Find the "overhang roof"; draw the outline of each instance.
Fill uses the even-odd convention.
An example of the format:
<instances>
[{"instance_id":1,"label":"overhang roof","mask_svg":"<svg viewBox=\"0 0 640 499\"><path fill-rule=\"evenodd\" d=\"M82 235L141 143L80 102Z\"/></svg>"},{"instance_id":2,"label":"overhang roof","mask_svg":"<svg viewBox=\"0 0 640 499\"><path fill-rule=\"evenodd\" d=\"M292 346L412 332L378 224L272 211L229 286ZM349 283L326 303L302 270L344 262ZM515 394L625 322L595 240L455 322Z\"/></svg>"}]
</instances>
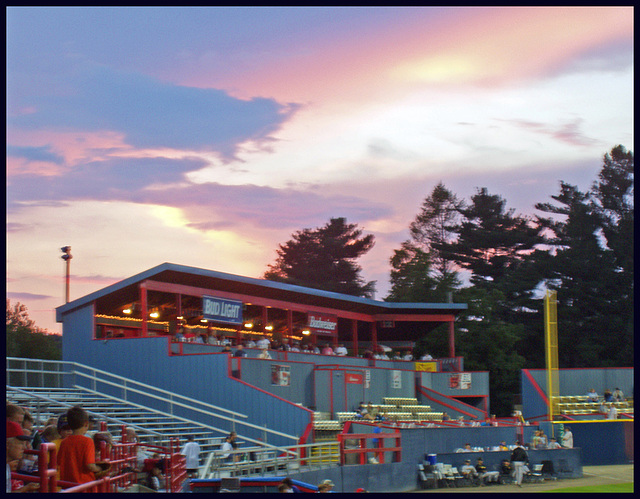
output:
<instances>
[{"instance_id":1,"label":"overhang roof","mask_svg":"<svg viewBox=\"0 0 640 499\"><path fill-rule=\"evenodd\" d=\"M298 304L306 306L311 310L317 307L373 316L398 315L454 315L467 308L467 304L453 303L412 303L386 302L321 290L261 279L247 277L169 263L164 263L56 308L56 320L62 323L62 315L100 299L107 299L116 303L132 302L139 299L139 286L144 280L186 286L196 288L215 290Z\"/></svg>"}]
</instances>

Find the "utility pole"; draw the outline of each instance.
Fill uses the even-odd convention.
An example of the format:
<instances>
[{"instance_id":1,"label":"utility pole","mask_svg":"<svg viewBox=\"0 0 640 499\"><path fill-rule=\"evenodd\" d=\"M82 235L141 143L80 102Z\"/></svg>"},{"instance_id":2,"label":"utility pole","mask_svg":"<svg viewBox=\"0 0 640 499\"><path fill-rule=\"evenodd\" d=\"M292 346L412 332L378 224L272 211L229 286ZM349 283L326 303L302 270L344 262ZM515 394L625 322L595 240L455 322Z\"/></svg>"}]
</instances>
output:
<instances>
[{"instance_id":1,"label":"utility pole","mask_svg":"<svg viewBox=\"0 0 640 499\"><path fill-rule=\"evenodd\" d=\"M70 274L70 260L72 259L71 250L71 246L65 246L60 249L63 253L62 258L66 263L66 269L65 290L66 303L70 302L69 301L69 296Z\"/></svg>"}]
</instances>

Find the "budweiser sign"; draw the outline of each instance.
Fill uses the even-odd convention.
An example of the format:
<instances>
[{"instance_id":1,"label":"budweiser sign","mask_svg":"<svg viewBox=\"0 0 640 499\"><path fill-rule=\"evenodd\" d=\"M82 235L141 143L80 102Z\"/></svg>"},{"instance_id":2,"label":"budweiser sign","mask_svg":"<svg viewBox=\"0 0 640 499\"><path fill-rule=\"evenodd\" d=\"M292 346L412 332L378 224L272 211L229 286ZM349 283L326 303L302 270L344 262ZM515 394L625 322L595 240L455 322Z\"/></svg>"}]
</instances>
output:
<instances>
[{"instance_id":1,"label":"budweiser sign","mask_svg":"<svg viewBox=\"0 0 640 499\"><path fill-rule=\"evenodd\" d=\"M333 334L337 334L337 317L333 316L322 315L313 313L309 315L308 327L316 333Z\"/></svg>"}]
</instances>

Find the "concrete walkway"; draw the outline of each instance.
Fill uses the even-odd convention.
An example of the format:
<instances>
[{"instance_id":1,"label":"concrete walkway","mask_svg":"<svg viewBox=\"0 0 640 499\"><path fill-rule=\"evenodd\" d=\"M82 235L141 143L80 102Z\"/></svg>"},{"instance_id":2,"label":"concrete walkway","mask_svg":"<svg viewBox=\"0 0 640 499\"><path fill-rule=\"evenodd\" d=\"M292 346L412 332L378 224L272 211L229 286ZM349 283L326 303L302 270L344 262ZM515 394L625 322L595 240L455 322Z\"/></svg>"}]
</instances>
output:
<instances>
[{"instance_id":1,"label":"concrete walkway","mask_svg":"<svg viewBox=\"0 0 640 499\"><path fill-rule=\"evenodd\" d=\"M445 488L434 489L415 491L418 493L515 493L519 492L532 493L554 490L570 487L589 486L596 485L634 482L633 464L626 465L598 466L583 466L583 478L567 479L550 481L546 481L542 483L526 483L520 488L515 485L493 485L481 487Z\"/></svg>"}]
</instances>

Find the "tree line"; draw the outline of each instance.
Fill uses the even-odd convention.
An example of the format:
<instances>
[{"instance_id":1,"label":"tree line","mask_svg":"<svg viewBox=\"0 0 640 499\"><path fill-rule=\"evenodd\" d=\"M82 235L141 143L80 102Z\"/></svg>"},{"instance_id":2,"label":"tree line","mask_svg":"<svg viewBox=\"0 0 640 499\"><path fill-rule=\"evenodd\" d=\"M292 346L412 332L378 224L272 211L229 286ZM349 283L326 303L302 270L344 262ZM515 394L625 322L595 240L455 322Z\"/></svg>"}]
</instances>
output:
<instances>
[{"instance_id":1,"label":"tree line","mask_svg":"<svg viewBox=\"0 0 640 499\"><path fill-rule=\"evenodd\" d=\"M445 302L449 300L468 304L468 309L456 319L456 353L464 357L466 370L489 370L492 413L509 414L519 389L521 368L544 368L543 297L545 290L557 290L559 363L561 368L588 367L621 367L633 365L633 296L634 160L632 152L619 144L605 154L599 174L587 192L561 180L559 191L548 201L534 204L538 214L531 216L516 214L503 197L480 187L469 200L460 199L441 182L426 196L419 212L409 226L409 237L390 257L390 292L383 300L394 302ZM373 247L375 240L344 218L332 218L323 228L298 230L288 242L278 245L276 262L269 265L264 278L363 297L373 297L376 282L364 282L357 259ZM415 355L428 351L435 357L448 355L447 335L443 329L434 331L417 342Z\"/></svg>"}]
</instances>

